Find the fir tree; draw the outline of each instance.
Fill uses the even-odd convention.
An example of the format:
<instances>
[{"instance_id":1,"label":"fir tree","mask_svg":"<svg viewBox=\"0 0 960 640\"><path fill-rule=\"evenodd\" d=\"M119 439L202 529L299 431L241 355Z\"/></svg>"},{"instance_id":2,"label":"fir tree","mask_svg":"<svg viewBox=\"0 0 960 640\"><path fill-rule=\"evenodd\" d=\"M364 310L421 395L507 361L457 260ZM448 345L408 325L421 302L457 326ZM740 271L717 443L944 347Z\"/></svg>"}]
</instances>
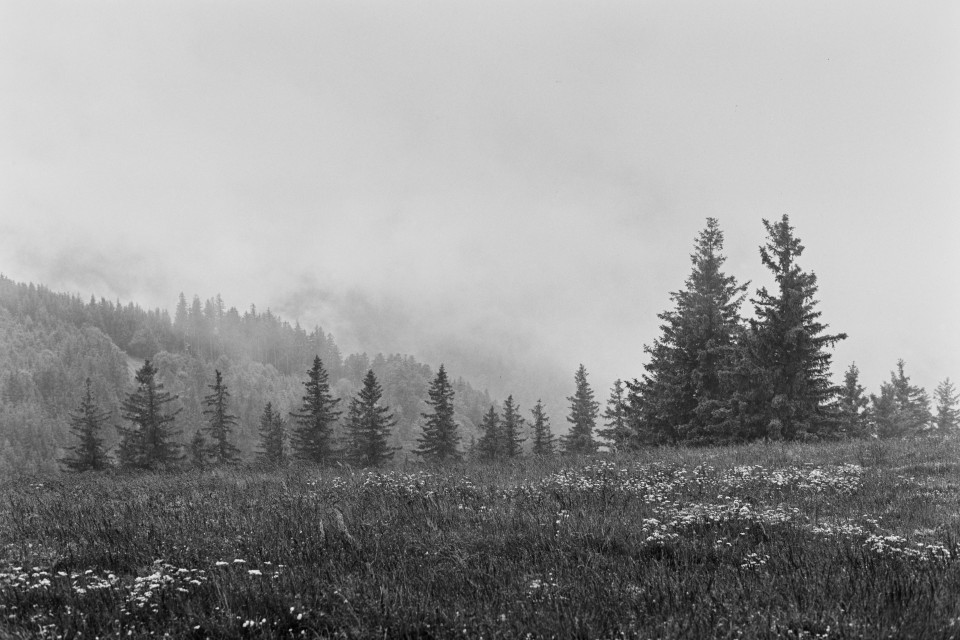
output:
<instances>
[{"instance_id":1,"label":"fir tree","mask_svg":"<svg viewBox=\"0 0 960 640\"><path fill-rule=\"evenodd\" d=\"M488 461L499 460L502 456L502 446L503 438L501 432L501 423L500 418L494 406L495 405L491 405L488 411L483 417L480 427L482 434L476 446L478 455L481 460Z\"/></svg>"},{"instance_id":2,"label":"fir tree","mask_svg":"<svg viewBox=\"0 0 960 640\"><path fill-rule=\"evenodd\" d=\"M691 258L692 270L682 290L671 294L674 308L659 315L661 335L652 346L644 347L650 357L641 381L627 388L635 396L626 404L638 413L626 416L640 440L652 443L677 442L709 443L728 439L728 391L724 384L724 377L736 356L736 344L741 325L739 312L747 285L724 273L723 236L716 219L708 217L706 227L697 237ZM621 430L619 434L624 437L628 432Z\"/></svg>"},{"instance_id":3,"label":"fir tree","mask_svg":"<svg viewBox=\"0 0 960 640\"><path fill-rule=\"evenodd\" d=\"M359 466L379 466L391 459L395 453L388 443L392 428L398 423L389 408L381 405L382 389L371 369L364 378L363 387L356 397L351 401L346 428L348 440L347 457L348 461Z\"/></svg>"},{"instance_id":4,"label":"fir tree","mask_svg":"<svg viewBox=\"0 0 960 640\"><path fill-rule=\"evenodd\" d=\"M334 457L333 426L340 414L335 408L341 399L332 397L328 381L328 372L324 369L320 358L316 355L312 367L308 373L308 379L304 384L306 392L302 399L302 405L299 413L291 413L298 425L294 430L292 443L294 452L298 457L320 464L332 463Z\"/></svg>"},{"instance_id":5,"label":"fir tree","mask_svg":"<svg viewBox=\"0 0 960 640\"><path fill-rule=\"evenodd\" d=\"M532 443L532 454L536 456L551 456L554 452L554 437L551 431L549 423L549 417L545 414L542 402L539 398L531 412L532 416L533 441Z\"/></svg>"},{"instance_id":6,"label":"fir tree","mask_svg":"<svg viewBox=\"0 0 960 640\"><path fill-rule=\"evenodd\" d=\"M760 248L762 263L772 271L778 289L772 294L765 287L758 289L754 302L756 319L750 319L750 335L744 345L750 367L749 382L756 392L747 420L753 422L753 428L746 430L774 439L794 439L835 435L839 422L835 398L841 390L832 384L829 377L831 357L828 349L841 340L846 338L846 334L825 335L826 325L820 322L821 312L815 310L817 302L814 298L818 289L815 274L802 271L796 261L805 249L789 224L789 217L784 215L778 223L762 220L768 234L767 243Z\"/></svg>"},{"instance_id":7,"label":"fir tree","mask_svg":"<svg viewBox=\"0 0 960 640\"><path fill-rule=\"evenodd\" d=\"M938 429L943 432L956 430L960 423L960 396L949 377L939 383L934 392L934 397L936 401L936 413L935 422Z\"/></svg>"},{"instance_id":8,"label":"fir tree","mask_svg":"<svg viewBox=\"0 0 960 640\"><path fill-rule=\"evenodd\" d=\"M419 445L415 453L432 462L444 462L450 460L459 460L461 456L458 447L460 440L454 416L454 391L449 381L443 365L442 364L428 391L429 399L426 403L433 408L431 412L421 414L424 421L422 435L418 440Z\"/></svg>"},{"instance_id":9,"label":"fir tree","mask_svg":"<svg viewBox=\"0 0 960 640\"><path fill-rule=\"evenodd\" d=\"M191 460L194 466L202 469L206 467L210 458L210 448L203 434L203 430L198 428L195 432L190 444L190 450Z\"/></svg>"},{"instance_id":10,"label":"fir tree","mask_svg":"<svg viewBox=\"0 0 960 640\"><path fill-rule=\"evenodd\" d=\"M501 450L505 458L517 458L522 454L522 450L521 446L525 439L520 434L522 428L525 422L519 412L519 407L515 405L512 395L509 395L503 406L503 412L500 431L501 437Z\"/></svg>"},{"instance_id":11,"label":"fir tree","mask_svg":"<svg viewBox=\"0 0 960 640\"><path fill-rule=\"evenodd\" d=\"M74 472L93 471L99 471L107 468L109 463L100 434L103 426L109 418L111 413L100 409L93 399L91 378L87 378L85 384L85 392L76 413L69 413L71 432L77 439L77 445L68 449L73 453L60 461L67 467Z\"/></svg>"},{"instance_id":12,"label":"fir tree","mask_svg":"<svg viewBox=\"0 0 960 640\"><path fill-rule=\"evenodd\" d=\"M163 385L155 380L157 370L148 359L144 364L136 373L135 380L138 388L122 402L121 409L122 417L133 424L133 428L120 428L122 439L120 454L122 466L138 468L157 468L180 461L182 457L179 446L173 439L181 433L172 427L180 408L172 413L164 413L164 406L178 399L162 389Z\"/></svg>"},{"instance_id":13,"label":"fir tree","mask_svg":"<svg viewBox=\"0 0 960 640\"><path fill-rule=\"evenodd\" d=\"M840 429L842 434L851 437L857 437L865 435L867 427L866 409L870 402L864 392L864 388L859 382L859 370L855 363L852 363L845 373L843 386L841 387L838 406L840 422Z\"/></svg>"},{"instance_id":14,"label":"fir tree","mask_svg":"<svg viewBox=\"0 0 960 640\"><path fill-rule=\"evenodd\" d=\"M624 394L624 383L618 379L614 384L603 415L605 420L606 428L597 430L598 435L610 441L612 450L620 452L628 449L632 443L633 437L633 430L629 427L627 419L627 403Z\"/></svg>"},{"instance_id":15,"label":"fir tree","mask_svg":"<svg viewBox=\"0 0 960 640\"><path fill-rule=\"evenodd\" d=\"M587 380L587 373L585 368L581 363L575 375L576 390L575 394L567 399L570 403L570 413L566 420L571 424L570 432L560 439L565 452L577 454L592 453L596 451L596 444L593 439L593 431L599 410L599 403L594 400L594 394Z\"/></svg>"},{"instance_id":16,"label":"fir tree","mask_svg":"<svg viewBox=\"0 0 960 640\"><path fill-rule=\"evenodd\" d=\"M203 398L203 403L206 408L202 412L208 419L207 430L210 436L211 441L208 453L216 464L232 463L239 461L239 449L228 440L231 432L238 422L238 418L228 412L227 405L230 395L227 387L223 382L220 370L215 370L215 383L208 386L213 392Z\"/></svg>"},{"instance_id":17,"label":"fir tree","mask_svg":"<svg viewBox=\"0 0 960 640\"><path fill-rule=\"evenodd\" d=\"M912 384L909 377L905 373L905 364L902 359L897 361L897 369L891 373L890 380L881 385L880 396L871 395L871 404L869 415L875 433L882 438L897 437L916 433L927 427L934 420L929 409L929 399L925 390Z\"/></svg>"},{"instance_id":18,"label":"fir tree","mask_svg":"<svg viewBox=\"0 0 960 640\"><path fill-rule=\"evenodd\" d=\"M260 445L261 449L257 456L259 462L274 467L282 465L286 461L285 438L286 440L285 422L279 412L273 412L272 403L267 402L261 416L259 425Z\"/></svg>"}]
</instances>

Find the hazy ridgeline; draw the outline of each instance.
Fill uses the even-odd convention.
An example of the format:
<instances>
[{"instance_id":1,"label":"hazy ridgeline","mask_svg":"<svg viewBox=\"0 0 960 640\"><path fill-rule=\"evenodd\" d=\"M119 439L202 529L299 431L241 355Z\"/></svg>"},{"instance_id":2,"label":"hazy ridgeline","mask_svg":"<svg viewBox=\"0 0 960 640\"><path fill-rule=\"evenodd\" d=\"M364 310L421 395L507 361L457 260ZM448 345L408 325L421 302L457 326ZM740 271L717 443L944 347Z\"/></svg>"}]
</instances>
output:
<instances>
[{"instance_id":1,"label":"hazy ridgeline","mask_svg":"<svg viewBox=\"0 0 960 640\"><path fill-rule=\"evenodd\" d=\"M519 464L469 464L395 469L381 474L299 466L269 473L224 468L211 472L77 474L42 483L23 480L0 486L0 634L4 637L139 637L169 633L176 637L450 637L953 638L960 620L958 544L960 537L960 445L955 436L810 444L757 444L719 448L661 448L625 457L541 458Z\"/></svg>"}]
</instances>

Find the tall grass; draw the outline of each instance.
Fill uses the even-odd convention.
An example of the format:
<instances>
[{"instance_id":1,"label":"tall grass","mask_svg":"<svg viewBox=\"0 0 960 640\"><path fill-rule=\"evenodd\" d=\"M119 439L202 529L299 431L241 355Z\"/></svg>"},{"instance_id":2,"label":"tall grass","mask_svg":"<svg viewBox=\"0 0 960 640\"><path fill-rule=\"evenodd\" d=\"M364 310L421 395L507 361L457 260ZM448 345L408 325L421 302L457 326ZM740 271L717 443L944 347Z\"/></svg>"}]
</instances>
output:
<instances>
[{"instance_id":1,"label":"tall grass","mask_svg":"<svg viewBox=\"0 0 960 640\"><path fill-rule=\"evenodd\" d=\"M14 482L0 488L0 637L292 637L636 637L941 638L960 636L960 564L957 559L960 444L955 439L828 444L755 444L737 448L652 450L632 457L530 460L501 466L411 467L382 473L297 467L273 472L244 469L164 474L85 476Z\"/></svg>"}]
</instances>

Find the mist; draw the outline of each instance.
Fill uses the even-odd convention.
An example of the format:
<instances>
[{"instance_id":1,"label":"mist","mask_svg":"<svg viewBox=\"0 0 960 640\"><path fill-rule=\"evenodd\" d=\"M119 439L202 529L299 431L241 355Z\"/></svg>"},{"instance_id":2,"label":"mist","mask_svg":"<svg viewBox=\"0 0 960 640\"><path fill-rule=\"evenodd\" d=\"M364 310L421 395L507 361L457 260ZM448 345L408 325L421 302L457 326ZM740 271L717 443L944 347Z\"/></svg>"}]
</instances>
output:
<instances>
[{"instance_id":1,"label":"mist","mask_svg":"<svg viewBox=\"0 0 960 640\"><path fill-rule=\"evenodd\" d=\"M405 352L464 377L500 398L514 392L526 409L540 395L556 404L573 391L573 372L582 361L601 402L615 379L641 376L644 346L658 337L658 319L687 275L692 241L710 215L725 229L729 271L754 287L770 284L756 251L764 239L761 221L788 213L807 250L800 265L819 274L823 321L851 336L835 350L835 373L856 360L868 388L875 389L902 356L914 381L930 389L944 376L960 377L960 335L956 332L960 187L959 46L960 9L940 3L787 3L774 6L654 3L288 4L193 2L95 4L6 2L0 10L0 269L10 278L172 310L178 294L222 295L229 305L270 310L305 326L322 325L347 352Z\"/></svg>"}]
</instances>

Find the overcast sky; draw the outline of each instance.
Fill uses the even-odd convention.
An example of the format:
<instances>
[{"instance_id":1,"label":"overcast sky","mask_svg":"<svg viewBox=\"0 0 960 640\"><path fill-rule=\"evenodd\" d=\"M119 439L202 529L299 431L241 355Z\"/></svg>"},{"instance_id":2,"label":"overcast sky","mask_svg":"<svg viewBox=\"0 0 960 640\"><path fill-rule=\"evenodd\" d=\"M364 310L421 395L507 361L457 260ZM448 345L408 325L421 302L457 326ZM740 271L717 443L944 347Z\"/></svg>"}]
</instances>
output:
<instances>
[{"instance_id":1,"label":"overcast sky","mask_svg":"<svg viewBox=\"0 0 960 640\"><path fill-rule=\"evenodd\" d=\"M241 309L251 304L332 331L346 349L410 351L433 363L483 356L513 377L517 358L558 370L571 382L576 364L584 362L602 399L614 377L632 378L642 373L643 345L657 338L658 314L687 277L692 243L709 215L725 230L729 272L758 286L771 284L757 253L765 234L760 220L788 214L807 249L800 265L818 273L823 320L851 337L834 352L836 374L856 360L872 392L901 356L914 380L931 389L942 377L960 378L960 2L638 2L361 2L175 2L0 2L0 271L16 280L172 309L179 293L222 296Z\"/></svg>"}]
</instances>

